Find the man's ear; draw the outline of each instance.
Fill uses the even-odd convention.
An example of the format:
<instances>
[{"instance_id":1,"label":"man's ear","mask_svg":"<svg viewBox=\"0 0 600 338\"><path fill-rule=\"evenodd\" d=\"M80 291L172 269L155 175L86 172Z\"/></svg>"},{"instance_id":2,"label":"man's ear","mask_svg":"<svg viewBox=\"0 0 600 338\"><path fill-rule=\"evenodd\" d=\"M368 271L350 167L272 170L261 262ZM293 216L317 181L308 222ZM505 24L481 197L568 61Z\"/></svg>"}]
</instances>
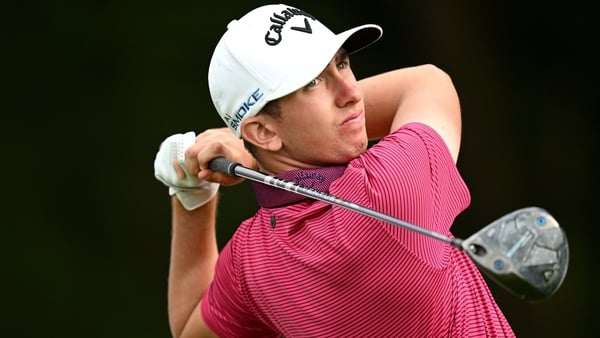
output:
<instances>
[{"instance_id":1,"label":"man's ear","mask_svg":"<svg viewBox=\"0 0 600 338\"><path fill-rule=\"evenodd\" d=\"M269 151L277 151L281 149L282 145L282 141L276 131L275 125L273 123L268 117L258 115L247 118L242 124L241 129L242 137L247 141L259 148Z\"/></svg>"}]
</instances>

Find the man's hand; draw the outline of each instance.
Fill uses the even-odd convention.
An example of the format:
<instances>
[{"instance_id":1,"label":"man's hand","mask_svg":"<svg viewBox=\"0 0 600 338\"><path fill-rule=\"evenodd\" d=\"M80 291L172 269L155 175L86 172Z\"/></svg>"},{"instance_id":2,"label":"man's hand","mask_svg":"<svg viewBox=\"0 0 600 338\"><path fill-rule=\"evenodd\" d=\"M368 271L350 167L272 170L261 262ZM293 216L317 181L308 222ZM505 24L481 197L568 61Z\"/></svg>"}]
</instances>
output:
<instances>
[{"instance_id":1,"label":"man's hand","mask_svg":"<svg viewBox=\"0 0 600 338\"><path fill-rule=\"evenodd\" d=\"M169 187L169 195L176 195L186 210L193 210L205 204L216 195L219 187L219 183L213 183L200 179L188 171L185 165L185 150L195 143L195 132L189 132L184 134L175 134L168 137L162 142L154 161L155 177L160 181Z\"/></svg>"},{"instance_id":2,"label":"man's hand","mask_svg":"<svg viewBox=\"0 0 600 338\"><path fill-rule=\"evenodd\" d=\"M210 161L217 157L224 157L228 159L239 163L250 168L257 168L256 162L252 155L246 150L241 139L237 138L230 129L225 127L225 128L208 129L196 136L196 142L186 149L184 165L188 170L190 174L202 180L218 183L225 186L232 186L240 183L245 179L221 173L215 172L209 169ZM177 166L176 168L178 175L183 175L184 173L181 167Z\"/></svg>"},{"instance_id":3,"label":"man's hand","mask_svg":"<svg viewBox=\"0 0 600 338\"><path fill-rule=\"evenodd\" d=\"M256 168L256 162L250 153L244 148L243 141L235 136L229 128L218 128L207 130L196 136L194 132L188 132L184 134L175 134L168 137L162 142L154 162L155 177L164 184L168 186L170 195L176 195L187 210L193 210L203 205L215 196L220 185L231 186L242 182L243 178L215 172L209 169L210 161L217 157L224 157L242 164L251 168Z\"/></svg>"}]
</instances>

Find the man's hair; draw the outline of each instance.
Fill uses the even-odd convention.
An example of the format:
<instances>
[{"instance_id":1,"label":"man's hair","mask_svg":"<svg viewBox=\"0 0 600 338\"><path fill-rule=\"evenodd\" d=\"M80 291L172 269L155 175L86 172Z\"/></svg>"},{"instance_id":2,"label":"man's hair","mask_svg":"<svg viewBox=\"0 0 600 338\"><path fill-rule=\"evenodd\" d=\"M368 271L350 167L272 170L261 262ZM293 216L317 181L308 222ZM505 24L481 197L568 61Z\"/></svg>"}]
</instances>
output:
<instances>
[{"instance_id":1,"label":"man's hair","mask_svg":"<svg viewBox=\"0 0 600 338\"><path fill-rule=\"evenodd\" d=\"M262 114L270 116L274 118L280 118L282 113L278 100L274 100L267 103L262 109L259 114ZM256 160L260 162L255 145L251 143L244 139L243 140L244 146L253 156Z\"/></svg>"}]
</instances>

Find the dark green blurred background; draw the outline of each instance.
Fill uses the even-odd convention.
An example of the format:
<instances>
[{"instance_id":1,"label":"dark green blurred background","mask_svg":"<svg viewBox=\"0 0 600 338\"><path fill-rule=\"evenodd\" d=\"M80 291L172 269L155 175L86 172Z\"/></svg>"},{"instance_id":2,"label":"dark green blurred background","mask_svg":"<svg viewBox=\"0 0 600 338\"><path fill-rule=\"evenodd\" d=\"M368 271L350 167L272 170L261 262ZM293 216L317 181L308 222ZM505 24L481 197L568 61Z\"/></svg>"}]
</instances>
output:
<instances>
[{"instance_id":1,"label":"dark green blurred background","mask_svg":"<svg viewBox=\"0 0 600 338\"><path fill-rule=\"evenodd\" d=\"M197 1L56 1L4 4L2 41L4 186L2 260L2 318L0 337L169 337L166 307L166 297L170 226L168 190L153 178L153 159L161 140L173 133L222 126L208 96L206 73L211 51L230 20L263 2L239 1L204 3ZM455 234L464 238L498 217L518 208L533 205L544 207L556 217L568 235L571 248L570 270L561 289L547 303L527 304L489 283L519 337L583 337L600 329L592 313L599 303L594 280L598 233L595 212L598 187L598 32L594 10L575 1L554 4L550 2L457 0L453 1L289 1L322 19L336 32L362 23L379 23L385 34L377 44L353 57L353 67L358 78L402 66L433 62L452 75L463 104L464 138L459 166L472 191L472 206L456 219ZM224 243L240 221L251 215L256 206L248 183L237 187L222 189L223 205L237 206L237 212L220 215L219 243Z\"/></svg>"}]
</instances>

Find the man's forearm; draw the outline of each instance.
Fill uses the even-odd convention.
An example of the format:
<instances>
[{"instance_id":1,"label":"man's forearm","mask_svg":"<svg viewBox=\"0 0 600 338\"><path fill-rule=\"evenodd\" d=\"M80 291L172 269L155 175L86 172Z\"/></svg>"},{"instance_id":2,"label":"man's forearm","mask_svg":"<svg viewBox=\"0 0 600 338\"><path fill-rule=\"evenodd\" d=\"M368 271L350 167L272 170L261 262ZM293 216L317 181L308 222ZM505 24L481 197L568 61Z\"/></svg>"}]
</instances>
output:
<instances>
[{"instance_id":1,"label":"man's forearm","mask_svg":"<svg viewBox=\"0 0 600 338\"><path fill-rule=\"evenodd\" d=\"M217 196L201 207L192 211L187 211L176 198L172 198L172 215L173 231L172 236L168 294L169 318L172 333L174 337L178 337L194 312L198 308L198 304L213 278L214 268L218 255L215 226L216 216Z\"/></svg>"}]
</instances>

